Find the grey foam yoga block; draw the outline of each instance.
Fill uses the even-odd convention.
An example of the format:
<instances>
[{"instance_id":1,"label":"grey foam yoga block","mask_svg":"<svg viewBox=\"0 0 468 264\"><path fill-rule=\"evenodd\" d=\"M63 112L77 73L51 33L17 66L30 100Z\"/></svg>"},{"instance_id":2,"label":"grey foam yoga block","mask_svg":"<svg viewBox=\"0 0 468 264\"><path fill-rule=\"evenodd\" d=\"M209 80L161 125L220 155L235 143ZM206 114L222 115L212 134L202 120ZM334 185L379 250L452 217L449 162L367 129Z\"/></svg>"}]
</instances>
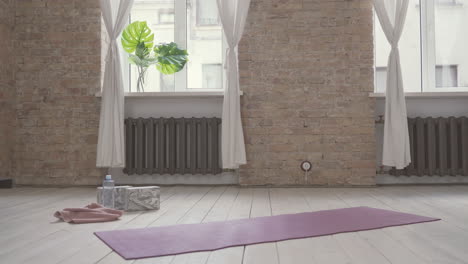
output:
<instances>
[{"instance_id":1,"label":"grey foam yoga block","mask_svg":"<svg viewBox=\"0 0 468 264\"><path fill-rule=\"evenodd\" d=\"M150 210L156 210L160 208L160 188L157 186L146 186L144 187L131 187L126 189L126 201L125 210L129 211Z\"/></svg>"},{"instance_id":2,"label":"grey foam yoga block","mask_svg":"<svg viewBox=\"0 0 468 264\"><path fill-rule=\"evenodd\" d=\"M114 207L116 209L128 211L153 210L156 210L160 208L160 188L157 186L146 186L142 187L122 186L114 186L114 200L115 198ZM98 187L97 198L98 203L102 204L102 187Z\"/></svg>"},{"instance_id":3,"label":"grey foam yoga block","mask_svg":"<svg viewBox=\"0 0 468 264\"><path fill-rule=\"evenodd\" d=\"M126 198L126 189L131 187L133 186L115 186L114 189L114 208L120 210L125 210ZM97 203L102 204L102 191L103 187L98 187L97 190Z\"/></svg>"}]
</instances>

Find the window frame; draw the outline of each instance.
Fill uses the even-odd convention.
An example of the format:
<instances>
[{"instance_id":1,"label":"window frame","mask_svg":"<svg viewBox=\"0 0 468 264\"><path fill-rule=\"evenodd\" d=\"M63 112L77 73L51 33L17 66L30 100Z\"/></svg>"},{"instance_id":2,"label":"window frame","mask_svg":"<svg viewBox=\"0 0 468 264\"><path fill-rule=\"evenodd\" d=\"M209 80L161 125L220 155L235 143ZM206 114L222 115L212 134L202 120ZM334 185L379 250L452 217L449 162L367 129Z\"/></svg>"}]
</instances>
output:
<instances>
[{"instance_id":1,"label":"window frame","mask_svg":"<svg viewBox=\"0 0 468 264\"><path fill-rule=\"evenodd\" d=\"M450 8L455 8L459 6L458 1L455 1L451 4L439 3L438 0L420 0L421 20L420 26L421 28L421 51L423 56L421 56L422 77L421 88L421 92L464 92L468 91L468 86L448 87L436 87L436 68L438 65L436 61L436 46L435 25L436 23L435 6L440 5Z\"/></svg>"},{"instance_id":2,"label":"window frame","mask_svg":"<svg viewBox=\"0 0 468 264\"><path fill-rule=\"evenodd\" d=\"M225 89L226 72L223 67L221 79L222 81L222 87L210 89L202 88L197 88L189 87L188 82L188 63L180 72L174 73L174 90L164 90L161 86L159 91L150 91L140 92L132 91L131 82L132 72L130 63L128 61L128 56L124 55L125 58L123 68L125 68L123 75L124 74L128 76L128 80L127 84L130 91L126 91L126 95L135 94L142 94L149 93L153 94L158 93L197 93L197 92L204 93L219 92L223 93ZM190 28L188 28L187 14L188 10L187 0L174 0L174 8L170 10L174 12L174 42L182 49L187 49L188 42L187 38L190 33ZM222 44L221 51L222 52L221 56L222 58L221 65L225 65L225 56L227 45L223 30L221 40ZM204 30L214 26L218 27L222 25L220 21L217 25L213 25L199 26L195 20L195 28L201 27ZM131 17L132 11L130 11L128 23L132 22ZM160 22L159 11L156 15L158 16L158 22ZM198 0L195 0L197 7L198 8ZM198 11L192 9L195 14ZM169 24L160 24L163 25L171 25ZM123 55L125 53L122 49ZM189 59L190 61L190 54Z\"/></svg>"},{"instance_id":3,"label":"window frame","mask_svg":"<svg viewBox=\"0 0 468 264\"><path fill-rule=\"evenodd\" d=\"M421 71L421 87L417 93L439 93L462 92L468 92L468 86L448 87L436 87L436 67L439 66L436 62L436 50L435 27L436 20L435 11L435 5L441 5L450 8L455 8L463 5L457 0L453 0L453 3L439 3L439 0L419 0L419 3L415 5L420 11L420 45L421 59L420 63ZM375 23L380 23L374 9L374 31L375 29ZM379 93L377 90L377 84L375 76L374 78L374 93ZM374 63L374 77L376 74L378 68ZM412 91L409 92L405 91L405 93L416 93ZM376 48L374 48L374 53L376 53ZM408 8L412 8L411 4ZM374 38L374 46L375 44L375 36Z\"/></svg>"}]
</instances>

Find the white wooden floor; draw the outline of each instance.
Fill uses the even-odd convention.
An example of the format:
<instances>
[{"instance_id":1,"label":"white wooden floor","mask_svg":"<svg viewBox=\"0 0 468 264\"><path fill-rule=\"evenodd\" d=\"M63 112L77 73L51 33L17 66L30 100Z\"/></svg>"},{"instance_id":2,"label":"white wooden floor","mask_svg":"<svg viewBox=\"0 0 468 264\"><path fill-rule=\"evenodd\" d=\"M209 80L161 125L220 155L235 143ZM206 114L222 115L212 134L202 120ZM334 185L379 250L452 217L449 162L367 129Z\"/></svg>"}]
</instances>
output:
<instances>
[{"instance_id":1,"label":"white wooden floor","mask_svg":"<svg viewBox=\"0 0 468 264\"><path fill-rule=\"evenodd\" d=\"M373 264L468 263L468 186L439 186L356 188L248 188L226 187L186 187L162 187L161 207L160 211L127 213L119 221L95 224L73 225L61 222L56 223L52 215L55 210L67 207L81 207L95 200L95 190L91 188L34 188L0 189L0 263L80 263L133 263L172 264L187 263L246 264L338 263ZM312 211L353 206L369 206L443 218L442 221L336 235L230 248L211 252L203 252L132 261L125 261L94 236L93 231L169 225L179 223L194 223Z\"/></svg>"}]
</instances>

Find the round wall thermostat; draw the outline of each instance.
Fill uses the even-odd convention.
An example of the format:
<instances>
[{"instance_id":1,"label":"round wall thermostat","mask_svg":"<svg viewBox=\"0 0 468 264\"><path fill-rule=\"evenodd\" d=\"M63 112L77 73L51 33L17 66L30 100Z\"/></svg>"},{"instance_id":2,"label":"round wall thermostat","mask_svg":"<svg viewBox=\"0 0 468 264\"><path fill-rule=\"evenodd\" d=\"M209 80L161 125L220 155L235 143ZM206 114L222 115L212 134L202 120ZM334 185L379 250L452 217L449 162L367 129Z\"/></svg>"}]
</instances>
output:
<instances>
[{"instance_id":1,"label":"round wall thermostat","mask_svg":"<svg viewBox=\"0 0 468 264\"><path fill-rule=\"evenodd\" d=\"M301 164L301 168L303 171L307 171L306 172L311 170L312 166L312 164L308 161L303 161Z\"/></svg>"}]
</instances>

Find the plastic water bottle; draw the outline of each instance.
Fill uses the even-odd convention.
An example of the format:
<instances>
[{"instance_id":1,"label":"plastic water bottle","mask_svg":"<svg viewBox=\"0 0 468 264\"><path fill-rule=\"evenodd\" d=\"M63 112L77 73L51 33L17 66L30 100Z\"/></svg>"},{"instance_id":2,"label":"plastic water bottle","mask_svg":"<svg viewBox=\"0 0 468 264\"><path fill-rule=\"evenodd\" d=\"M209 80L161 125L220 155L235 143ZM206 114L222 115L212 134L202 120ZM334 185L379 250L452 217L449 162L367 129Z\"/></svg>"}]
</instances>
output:
<instances>
[{"instance_id":1,"label":"plastic water bottle","mask_svg":"<svg viewBox=\"0 0 468 264\"><path fill-rule=\"evenodd\" d=\"M115 186L114 182L111 177L111 175L106 175L102 186L103 187L102 192L102 202L104 207L110 208L114 208L114 186Z\"/></svg>"}]
</instances>

